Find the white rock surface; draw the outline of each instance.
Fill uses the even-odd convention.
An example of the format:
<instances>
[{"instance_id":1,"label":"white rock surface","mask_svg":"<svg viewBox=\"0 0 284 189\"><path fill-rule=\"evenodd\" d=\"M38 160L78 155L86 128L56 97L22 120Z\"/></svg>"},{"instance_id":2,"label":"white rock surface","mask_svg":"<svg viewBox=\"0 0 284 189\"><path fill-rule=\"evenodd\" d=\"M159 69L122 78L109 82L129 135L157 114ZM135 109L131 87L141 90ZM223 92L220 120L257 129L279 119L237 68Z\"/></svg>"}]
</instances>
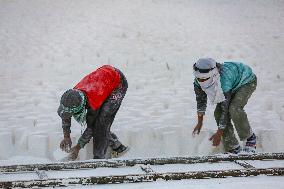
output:
<instances>
[{"instance_id":1,"label":"white rock surface","mask_svg":"<svg viewBox=\"0 0 284 189\"><path fill-rule=\"evenodd\" d=\"M47 157L48 153L48 136L46 135L41 135L33 134L28 136L28 150L30 155L34 155L36 157Z\"/></svg>"},{"instance_id":2,"label":"white rock surface","mask_svg":"<svg viewBox=\"0 0 284 189\"><path fill-rule=\"evenodd\" d=\"M5 132L0 132L0 159L6 159L10 158L11 155L13 150L12 135L12 133L7 131Z\"/></svg>"}]
</instances>

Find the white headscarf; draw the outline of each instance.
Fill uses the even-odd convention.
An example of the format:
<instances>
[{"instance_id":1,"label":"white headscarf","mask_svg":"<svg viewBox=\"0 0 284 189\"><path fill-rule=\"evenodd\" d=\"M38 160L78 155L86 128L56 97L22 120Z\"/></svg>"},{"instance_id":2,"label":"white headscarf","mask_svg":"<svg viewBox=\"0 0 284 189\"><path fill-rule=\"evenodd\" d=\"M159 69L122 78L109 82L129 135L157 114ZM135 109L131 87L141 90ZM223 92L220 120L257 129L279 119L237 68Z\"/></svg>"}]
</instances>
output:
<instances>
[{"instance_id":1,"label":"white headscarf","mask_svg":"<svg viewBox=\"0 0 284 189\"><path fill-rule=\"evenodd\" d=\"M207 95L211 104L216 104L221 102L225 100L225 97L222 90L221 86L220 75L217 67L216 66L216 61L210 58L207 58L203 59L199 59L195 65L196 69L197 68L194 72L195 77L201 79L210 78L203 82L198 82L202 89ZM211 69L208 73L200 73L198 69Z\"/></svg>"}]
</instances>

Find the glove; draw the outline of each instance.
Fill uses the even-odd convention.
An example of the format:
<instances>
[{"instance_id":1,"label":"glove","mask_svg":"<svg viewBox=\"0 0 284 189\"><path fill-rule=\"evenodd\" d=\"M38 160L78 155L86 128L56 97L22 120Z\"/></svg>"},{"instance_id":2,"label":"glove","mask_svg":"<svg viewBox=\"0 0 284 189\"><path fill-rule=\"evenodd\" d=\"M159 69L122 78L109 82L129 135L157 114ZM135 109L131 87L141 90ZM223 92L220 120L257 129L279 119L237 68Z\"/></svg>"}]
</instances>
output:
<instances>
[{"instance_id":1,"label":"glove","mask_svg":"<svg viewBox=\"0 0 284 189\"><path fill-rule=\"evenodd\" d=\"M60 146L60 148L64 151L68 153L70 152L70 149L72 145L72 142L70 137L63 137L65 138L61 141Z\"/></svg>"},{"instance_id":2,"label":"glove","mask_svg":"<svg viewBox=\"0 0 284 189\"><path fill-rule=\"evenodd\" d=\"M70 161L73 161L77 159L79 152L81 148L79 144L77 144L77 145L73 147L70 149L70 153L67 158L69 162Z\"/></svg>"}]
</instances>

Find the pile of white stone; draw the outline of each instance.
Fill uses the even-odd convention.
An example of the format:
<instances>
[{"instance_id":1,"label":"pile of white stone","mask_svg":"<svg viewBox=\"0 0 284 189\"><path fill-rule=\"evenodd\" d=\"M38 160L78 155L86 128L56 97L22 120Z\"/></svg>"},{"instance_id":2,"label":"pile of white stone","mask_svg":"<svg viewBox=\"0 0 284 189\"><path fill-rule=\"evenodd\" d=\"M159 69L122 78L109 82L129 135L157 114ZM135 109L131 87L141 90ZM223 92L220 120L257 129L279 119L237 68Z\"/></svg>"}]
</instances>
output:
<instances>
[{"instance_id":1,"label":"pile of white stone","mask_svg":"<svg viewBox=\"0 0 284 189\"><path fill-rule=\"evenodd\" d=\"M141 128L129 128L122 130L114 130L122 142L132 148L126 156L131 158L140 157L153 157L199 155L207 155L222 152L222 147L216 148L212 147L209 138L214 132L213 130L204 130L197 136L193 137L191 133L191 128L181 127L163 127ZM59 153L59 144L63 137L62 132L31 131L31 128L25 127L10 127L0 129L0 159L8 159L14 156L29 156L45 158L49 159L53 161L57 161L61 159L63 155ZM279 152L284 151L284 131L268 130L257 130L256 133L258 141L257 146L258 148L258 152ZM79 158L81 160L92 159L92 138L91 142L85 146L85 148L80 151ZM81 130L72 130L71 134L73 143L75 145L81 134Z\"/></svg>"}]
</instances>

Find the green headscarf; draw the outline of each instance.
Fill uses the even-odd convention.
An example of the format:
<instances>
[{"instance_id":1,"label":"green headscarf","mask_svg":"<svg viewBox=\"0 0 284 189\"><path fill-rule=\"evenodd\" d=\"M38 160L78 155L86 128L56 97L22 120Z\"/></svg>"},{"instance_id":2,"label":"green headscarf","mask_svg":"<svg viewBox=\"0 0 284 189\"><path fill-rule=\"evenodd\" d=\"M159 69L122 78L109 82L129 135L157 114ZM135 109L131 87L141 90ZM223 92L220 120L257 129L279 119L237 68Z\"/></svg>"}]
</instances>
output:
<instances>
[{"instance_id":1,"label":"green headscarf","mask_svg":"<svg viewBox=\"0 0 284 189\"><path fill-rule=\"evenodd\" d=\"M82 100L81 104L79 106L73 107L67 107L62 104L61 105L62 111L68 113L72 114L72 115L77 122L83 126L87 125L86 124L86 118L87 110L85 106L86 104L86 98L82 91L78 90L80 96Z\"/></svg>"}]
</instances>

